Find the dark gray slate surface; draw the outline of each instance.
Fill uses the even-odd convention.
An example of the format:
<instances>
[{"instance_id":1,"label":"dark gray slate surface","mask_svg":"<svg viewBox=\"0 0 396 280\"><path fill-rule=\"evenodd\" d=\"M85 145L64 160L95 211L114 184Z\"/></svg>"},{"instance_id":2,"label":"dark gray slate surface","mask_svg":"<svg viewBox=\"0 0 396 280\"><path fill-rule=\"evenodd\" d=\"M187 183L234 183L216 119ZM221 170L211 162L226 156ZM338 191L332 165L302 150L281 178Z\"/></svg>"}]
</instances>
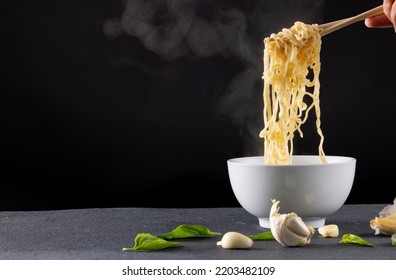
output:
<instances>
[{"instance_id":1,"label":"dark gray slate surface","mask_svg":"<svg viewBox=\"0 0 396 280\"><path fill-rule=\"evenodd\" d=\"M354 233L375 244L375 248L351 245L337 244L340 238L324 239L316 232L309 245L298 248L287 248L283 247L275 241L256 241L250 250L226 250L216 246L216 242L222 237L203 238L180 240L183 246L154 252L131 251L125 252L120 249L133 246L136 234L145 232L156 235L167 232L179 225L185 223L207 225L211 230L223 233L230 231L237 231L248 235L257 234L266 230L260 227L256 218L241 208L205 208L183 209L131 208L80 209L47 211L9 212L0 212L0 259L37 259L44 260L53 259L98 260L147 259L176 260L181 259L192 260L196 259L211 260L244 259L302 260L311 259L325 260L330 259L396 259L396 247L391 246L391 241L389 236L375 235L369 224L370 219L374 218L385 205L345 205L336 213L328 218L326 223L337 223L340 229L340 236L345 233Z\"/></svg>"}]
</instances>

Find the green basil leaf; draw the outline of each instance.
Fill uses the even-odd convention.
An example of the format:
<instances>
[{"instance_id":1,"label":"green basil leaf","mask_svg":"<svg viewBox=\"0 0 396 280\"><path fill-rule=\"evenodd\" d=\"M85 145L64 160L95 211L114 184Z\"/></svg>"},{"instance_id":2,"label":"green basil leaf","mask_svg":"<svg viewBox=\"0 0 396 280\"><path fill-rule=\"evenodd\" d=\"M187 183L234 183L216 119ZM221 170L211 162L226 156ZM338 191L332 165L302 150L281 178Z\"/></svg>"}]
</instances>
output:
<instances>
[{"instance_id":1,"label":"green basil leaf","mask_svg":"<svg viewBox=\"0 0 396 280\"><path fill-rule=\"evenodd\" d=\"M139 250L146 250L150 251L155 250L159 250L171 247L176 247L180 245L179 243L175 242L170 242L158 237L152 235L147 233L140 233L142 234L138 234L135 238L135 243L133 247L129 248L125 248L121 249L124 251Z\"/></svg>"},{"instance_id":2,"label":"green basil leaf","mask_svg":"<svg viewBox=\"0 0 396 280\"><path fill-rule=\"evenodd\" d=\"M396 233L391 236L392 246L396 246Z\"/></svg>"},{"instance_id":3,"label":"green basil leaf","mask_svg":"<svg viewBox=\"0 0 396 280\"><path fill-rule=\"evenodd\" d=\"M267 232L263 232L257 235L248 236L253 240L275 240L275 239L271 231L265 231Z\"/></svg>"},{"instance_id":4,"label":"green basil leaf","mask_svg":"<svg viewBox=\"0 0 396 280\"><path fill-rule=\"evenodd\" d=\"M341 241L338 243L349 244L357 244L363 246L375 247L376 246L368 242L362 238L356 235L352 234L344 234L342 237Z\"/></svg>"},{"instance_id":5,"label":"green basil leaf","mask_svg":"<svg viewBox=\"0 0 396 280\"><path fill-rule=\"evenodd\" d=\"M162 235L157 235L157 237L167 240L182 238L199 237L204 237L217 235L221 235L221 233L216 232L212 232L211 230L206 227L202 225L196 225L182 224L170 232L166 233Z\"/></svg>"}]
</instances>

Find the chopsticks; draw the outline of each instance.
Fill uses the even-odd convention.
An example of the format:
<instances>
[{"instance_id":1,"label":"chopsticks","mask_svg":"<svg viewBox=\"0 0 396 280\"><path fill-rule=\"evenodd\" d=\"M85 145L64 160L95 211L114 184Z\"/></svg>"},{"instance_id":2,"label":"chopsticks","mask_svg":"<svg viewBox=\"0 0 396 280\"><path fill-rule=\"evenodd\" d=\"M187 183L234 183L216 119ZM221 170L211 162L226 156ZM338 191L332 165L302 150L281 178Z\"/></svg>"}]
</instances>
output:
<instances>
[{"instance_id":1,"label":"chopsticks","mask_svg":"<svg viewBox=\"0 0 396 280\"><path fill-rule=\"evenodd\" d=\"M383 15L383 5L381 5L377 7L362 13L355 16L344 19L338 20L331 22L319 25L319 29L321 36L324 36L328 34L338 30L352 24L365 19L368 18L376 16Z\"/></svg>"}]
</instances>

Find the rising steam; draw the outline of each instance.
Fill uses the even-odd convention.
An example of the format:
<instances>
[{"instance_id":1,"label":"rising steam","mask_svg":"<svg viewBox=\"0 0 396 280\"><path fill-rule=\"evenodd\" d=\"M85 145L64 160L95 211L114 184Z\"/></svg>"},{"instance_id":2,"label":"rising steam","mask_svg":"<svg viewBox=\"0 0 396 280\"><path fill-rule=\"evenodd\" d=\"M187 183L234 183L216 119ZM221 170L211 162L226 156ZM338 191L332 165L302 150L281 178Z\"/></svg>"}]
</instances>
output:
<instances>
[{"instance_id":1,"label":"rising steam","mask_svg":"<svg viewBox=\"0 0 396 280\"><path fill-rule=\"evenodd\" d=\"M164 60L171 61L184 57L191 57L202 58L216 56L232 56L237 58L243 66L241 72L236 75L218 101L218 107L219 112L229 117L231 122L240 127L245 139L245 154L257 154L261 152L262 145L258 135L262 128L262 103L261 99L262 83L262 63L263 39L272 33L280 31L284 27L289 27L297 20L308 23L321 22L324 4L324 0L259 0L255 1L199 0L124 0L123 5L123 10L121 14L107 20L102 27L106 36L110 38L116 38L123 35L129 35L137 38L146 49L156 54Z\"/></svg>"}]
</instances>

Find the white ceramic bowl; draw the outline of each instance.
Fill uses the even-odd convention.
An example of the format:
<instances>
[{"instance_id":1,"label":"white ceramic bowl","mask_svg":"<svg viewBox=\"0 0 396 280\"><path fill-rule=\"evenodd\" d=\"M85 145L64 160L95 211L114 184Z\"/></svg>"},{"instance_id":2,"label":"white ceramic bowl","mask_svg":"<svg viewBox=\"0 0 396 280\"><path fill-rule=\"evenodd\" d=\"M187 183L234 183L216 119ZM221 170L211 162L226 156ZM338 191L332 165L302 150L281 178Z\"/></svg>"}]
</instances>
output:
<instances>
[{"instance_id":1,"label":"white ceramic bowl","mask_svg":"<svg viewBox=\"0 0 396 280\"><path fill-rule=\"evenodd\" d=\"M280 213L287 213L294 212L298 215L308 224L315 228L325 225L326 217L338 211L345 202L348 197L352 187L355 175L356 159L350 157L336 156L326 156L328 163L323 164L318 156L293 156L293 165L265 165L262 155L255 157L246 157L230 159L227 162L230 181L234 193L238 201L245 210L258 218L260 226L270 229L269 214L273 199L279 200Z\"/></svg>"}]
</instances>

